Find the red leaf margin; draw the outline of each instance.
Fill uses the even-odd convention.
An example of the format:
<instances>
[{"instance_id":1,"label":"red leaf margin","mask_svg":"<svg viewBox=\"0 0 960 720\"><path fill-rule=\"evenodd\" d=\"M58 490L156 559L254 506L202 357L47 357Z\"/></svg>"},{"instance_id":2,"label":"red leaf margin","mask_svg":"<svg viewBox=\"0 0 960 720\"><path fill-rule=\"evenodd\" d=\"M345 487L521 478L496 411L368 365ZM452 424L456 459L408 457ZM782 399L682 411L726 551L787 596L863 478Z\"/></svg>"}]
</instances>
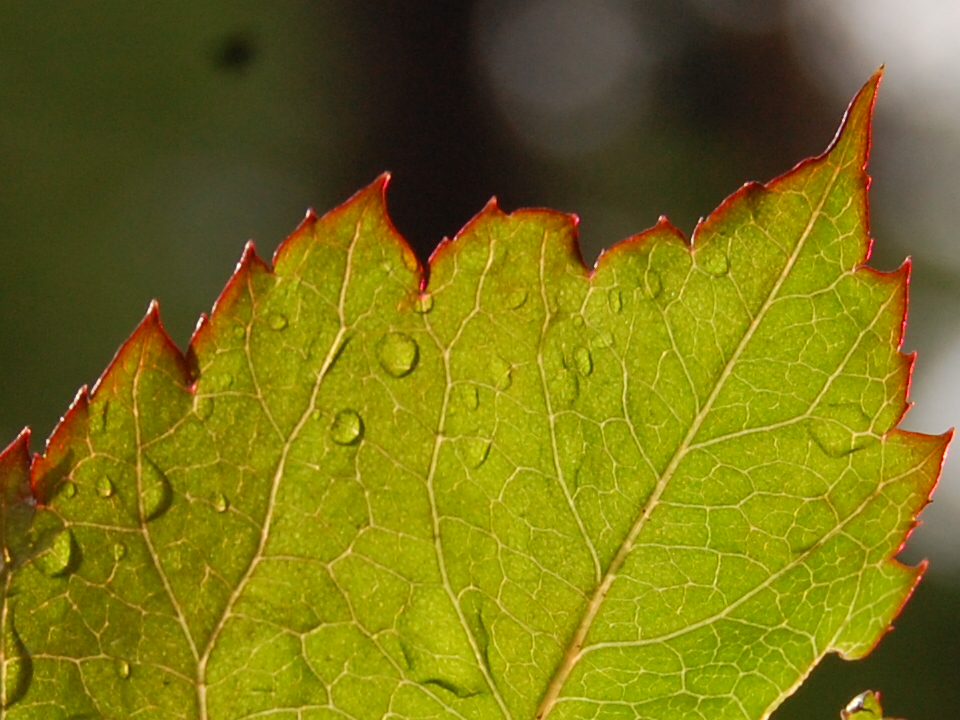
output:
<instances>
[{"instance_id":1,"label":"red leaf margin","mask_svg":"<svg viewBox=\"0 0 960 720\"><path fill-rule=\"evenodd\" d=\"M420 263L409 243L398 232L386 212L386 193L391 173L383 173L375 181L320 218L310 209L301 223L278 247L269 264L258 256L253 241L248 242L234 271L209 314L202 314L184 352L179 349L162 326L158 301L152 300L142 321L119 349L91 390L83 385L47 440L44 452L30 455L30 428L25 428L0 454L0 484L7 478L17 479L18 488L0 486L0 493L8 502L25 501L45 505L49 500L49 494L60 475L57 470L70 462L72 442L85 442L90 402L120 379L119 373L136 356L164 359L178 373L177 382L192 397L199 371L197 359L212 341L213 326L220 317L229 315L231 309L257 276L272 275L277 264L297 243L310 242L318 225L336 223L339 217L367 204L382 218L389 240L397 245L405 262L419 274L419 293L428 290L430 267L477 224L492 216L505 216L494 198L452 238L441 241L425 266ZM825 162L851 123L863 122L861 174L865 239L857 272L869 273L877 282L892 283L902 288L898 309L902 318L897 350L901 349L906 325L911 264L908 258L896 271L883 272L867 266L873 243L869 230L869 203L867 192L871 181L866 169L872 138L872 115L883 68L878 70L851 101L833 141L821 155L803 160L787 172L766 183L747 182L728 197L711 214L697 224L689 240L662 215L652 228L630 237L602 252L593 269L585 265L575 233L579 217L542 208L518 209L508 217L559 218L570 225L571 244L565 249L578 260L589 278L603 265L657 236L670 236L692 253L702 237L727 220L735 208L755 194L776 191L778 187ZM889 433L900 433L916 442L934 442L941 469L954 430L935 436L901 430L895 426ZM905 372L903 412L897 422L898 426L911 405L907 400L916 353L899 353ZM928 566L924 559L915 569L914 590ZM920 520L915 520L905 532L897 552L901 549ZM936 485L934 481L921 509L929 502ZM896 563L895 552L889 561Z\"/></svg>"}]
</instances>

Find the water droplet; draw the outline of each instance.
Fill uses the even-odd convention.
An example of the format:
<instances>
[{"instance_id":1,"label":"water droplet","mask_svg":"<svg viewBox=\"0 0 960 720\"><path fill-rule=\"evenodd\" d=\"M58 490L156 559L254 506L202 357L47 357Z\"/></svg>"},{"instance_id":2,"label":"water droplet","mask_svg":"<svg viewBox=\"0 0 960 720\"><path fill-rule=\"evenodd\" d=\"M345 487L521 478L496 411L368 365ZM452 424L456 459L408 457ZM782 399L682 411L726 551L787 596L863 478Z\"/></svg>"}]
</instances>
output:
<instances>
[{"instance_id":1,"label":"water droplet","mask_svg":"<svg viewBox=\"0 0 960 720\"><path fill-rule=\"evenodd\" d=\"M427 292L419 295L415 304L415 312L422 314L427 314L433 309L434 301L432 293Z\"/></svg>"},{"instance_id":2,"label":"water droplet","mask_svg":"<svg viewBox=\"0 0 960 720\"><path fill-rule=\"evenodd\" d=\"M722 248L715 248L708 245L697 255L697 264L701 267L710 275L716 277L721 277L727 274L730 266L728 257Z\"/></svg>"},{"instance_id":3,"label":"water droplet","mask_svg":"<svg viewBox=\"0 0 960 720\"><path fill-rule=\"evenodd\" d=\"M337 413L330 428L330 435L333 441L340 445L352 445L357 443L361 439L363 432L363 421L359 414L355 411L351 409L345 409Z\"/></svg>"},{"instance_id":4,"label":"water droplet","mask_svg":"<svg viewBox=\"0 0 960 720\"><path fill-rule=\"evenodd\" d=\"M25 695L32 679L32 660L17 631L14 622L14 608L10 607L6 615L2 635L2 647L0 671L3 677L2 689L3 693L0 703L4 709L10 708Z\"/></svg>"},{"instance_id":5,"label":"water droplet","mask_svg":"<svg viewBox=\"0 0 960 720\"><path fill-rule=\"evenodd\" d=\"M524 305L528 297L528 291L522 288L518 288L509 293L506 299L506 304L509 309L518 309Z\"/></svg>"},{"instance_id":6,"label":"water droplet","mask_svg":"<svg viewBox=\"0 0 960 720\"><path fill-rule=\"evenodd\" d=\"M77 488L76 484L71 481L65 481L61 486L60 493L63 497L68 499L76 496L77 492Z\"/></svg>"},{"instance_id":7,"label":"water droplet","mask_svg":"<svg viewBox=\"0 0 960 720\"><path fill-rule=\"evenodd\" d=\"M648 269L645 274L643 280L643 294L649 299L655 299L661 295L663 290L662 280L660 275L656 270Z\"/></svg>"},{"instance_id":8,"label":"water droplet","mask_svg":"<svg viewBox=\"0 0 960 720\"><path fill-rule=\"evenodd\" d=\"M584 321L583 316L577 315L572 318L572 322L575 327L580 328L584 326Z\"/></svg>"},{"instance_id":9,"label":"water droplet","mask_svg":"<svg viewBox=\"0 0 960 720\"><path fill-rule=\"evenodd\" d=\"M115 490L113 483L108 477L102 475L96 482L96 491L99 496L103 498L109 498L114 494Z\"/></svg>"},{"instance_id":10,"label":"water droplet","mask_svg":"<svg viewBox=\"0 0 960 720\"><path fill-rule=\"evenodd\" d=\"M45 574L51 577L59 577L72 571L77 549L76 543L69 528L63 528L54 538L49 548L37 557L37 562L40 570Z\"/></svg>"},{"instance_id":11,"label":"water droplet","mask_svg":"<svg viewBox=\"0 0 960 720\"><path fill-rule=\"evenodd\" d=\"M194 403L194 412L201 421L205 421L212 415L214 407L214 399L209 396L196 396Z\"/></svg>"},{"instance_id":12,"label":"water droplet","mask_svg":"<svg viewBox=\"0 0 960 720\"><path fill-rule=\"evenodd\" d=\"M118 660L117 665L117 673L120 678L126 680L131 676L131 666L128 661L122 660Z\"/></svg>"},{"instance_id":13,"label":"water droplet","mask_svg":"<svg viewBox=\"0 0 960 720\"><path fill-rule=\"evenodd\" d=\"M213 508L219 513L225 513L229 508L229 502L226 496L219 491L214 493L213 498Z\"/></svg>"},{"instance_id":14,"label":"water droplet","mask_svg":"<svg viewBox=\"0 0 960 720\"><path fill-rule=\"evenodd\" d=\"M589 349L583 346L579 346L574 352L574 361L579 372L584 376L589 376L593 370L593 359Z\"/></svg>"},{"instance_id":15,"label":"water droplet","mask_svg":"<svg viewBox=\"0 0 960 720\"><path fill-rule=\"evenodd\" d=\"M384 335L378 343L376 349L378 360L382 368L391 376L398 378L408 375L416 366L419 356L419 349L417 343L408 335L398 332L392 332Z\"/></svg>"},{"instance_id":16,"label":"water droplet","mask_svg":"<svg viewBox=\"0 0 960 720\"><path fill-rule=\"evenodd\" d=\"M278 331L285 329L288 324L288 319L284 314L277 312L270 312L267 319L269 327L273 330Z\"/></svg>"},{"instance_id":17,"label":"water droplet","mask_svg":"<svg viewBox=\"0 0 960 720\"><path fill-rule=\"evenodd\" d=\"M577 463L572 474L572 478L569 480L571 488L574 492L580 489L582 485L586 484L586 478L587 472L584 468L584 460L581 456Z\"/></svg>"},{"instance_id":18,"label":"water droplet","mask_svg":"<svg viewBox=\"0 0 960 720\"><path fill-rule=\"evenodd\" d=\"M493 383L498 390L505 391L512 385L512 366L501 357L494 355L490 362L490 367Z\"/></svg>"},{"instance_id":19,"label":"water droplet","mask_svg":"<svg viewBox=\"0 0 960 720\"><path fill-rule=\"evenodd\" d=\"M623 297L622 292L618 289L611 289L608 294L608 302L610 310L615 313L621 312L623 305Z\"/></svg>"},{"instance_id":20,"label":"water droplet","mask_svg":"<svg viewBox=\"0 0 960 720\"><path fill-rule=\"evenodd\" d=\"M219 373L206 376L206 389L210 391L224 391L229 389L234 385L235 379L233 375L229 373Z\"/></svg>"},{"instance_id":21,"label":"water droplet","mask_svg":"<svg viewBox=\"0 0 960 720\"><path fill-rule=\"evenodd\" d=\"M569 405L575 401L579 394L579 380L573 372L565 368L554 375L551 385L551 393L558 404L562 404Z\"/></svg>"},{"instance_id":22,"label":"water droplet","mask_svg":"<svg viewBox=\"0 0 960 720\"><path fill-rule=\"evenodd\" d=\"M477 387L469 382L458 386L458 392L462 403L470 410L476 410L479 406L479 393Z\"/></svg>"},{"instance_id":23,"label":"water droplet","mask_svg":"<svg viewBox=\"0 0 960 720\"><path fill-rule=\"evenodd\" d=\"M610 331L605 330L598 332L598 333L593 342L594 347L601 348L611 348L614 344L614 336Z\"/></svg>"},{"instance_id":24,"label":"water droplet","mask_svg":"<svg viewBox=\"0 0 960 720\"><path fill-rule=\"evenodd\" d=\"M491 445L491 440L477 437L469 437L462 440L462 458L469 467L476 469L483 465L488 457Z\"/></svg>"},{"instance_id":25,"label":"water droplet","mask_svg":"<svg viewBox=\"0 0 960 720\"><path fill-rule=\"evenodd\" d=\"M150 459L145 457L141 465L140 489L144 521L149 522L163 515L169 508L173 499L173 493L169 481L166 476Z\"/></svg>"},{"instance_id":26,"label":"water droplet","mask_svg":"<svg viewBox=\"0 0 960 720\"><path fill-rule=\"evenodd\" d=\"M839 458L865 448L879 440L870 430L871 420L857 403L841 403L834 405L826 406L820 409L817 417L810 420L808 427L811 437L824 453L830 457Z\"/></svg>"},{"instance_id":27,"label":"water droplet","mask_svg":"<svg viewBox=\"0 0 960 720\"><path fill-rule=\"evenodd\" d=\"M461 700L476 696L481 691L477 690L475 686L468 686L455 680L440 677L426 679L421 682L425 685L429 685L441 691L441 697L447 693Z\"/></svg>"},{"instance_id":28,"label":"water droplet","mask_svg":"<svg viewBox=\"0 0 960 720\"><path fill-rule=\"evenodd\" d=\"M118 561L122 559L126 556L127 552L126 546L122 543L115 543L114 546L114 558Z\"/></svg>"}]
</instances>

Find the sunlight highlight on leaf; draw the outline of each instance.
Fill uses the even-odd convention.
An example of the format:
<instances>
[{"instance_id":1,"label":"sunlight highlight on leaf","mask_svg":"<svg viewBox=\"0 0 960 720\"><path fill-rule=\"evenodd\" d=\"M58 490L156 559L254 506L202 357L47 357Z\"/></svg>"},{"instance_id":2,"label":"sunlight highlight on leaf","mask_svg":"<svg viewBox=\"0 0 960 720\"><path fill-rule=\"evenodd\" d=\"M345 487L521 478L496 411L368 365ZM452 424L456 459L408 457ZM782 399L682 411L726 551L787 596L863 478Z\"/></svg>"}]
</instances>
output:
<instances>
[{"instance_id":1,"label":"sunlight highlight on leaf","mask_svg":"<svg viewBox=\"0 0 960 720\"><path fill-rule=\"evenodd\" d=\"M889 274L869 270L865 171L876 76L857 95L830 150L766 185L746 184L700 224L689 242L665 220L605 252L591 272L582 265L573 217L543 209L502 213L492 202L422 268L385 213L385 176L324 217L309 215L267 266L249 244L230 282L182 354L164 333L155 304L91 392L82 390L39 456L30 460L25 432L0 457L4 554L0 697L9 718L128 717L202 720L379 718L553 720L617 717L752 720L768 717L828 651L860 658L881 638L923 572L892 560L932 491L948 439L899 431L912 359L900 353L908 266Z\"/></svg>"}]
</instances>

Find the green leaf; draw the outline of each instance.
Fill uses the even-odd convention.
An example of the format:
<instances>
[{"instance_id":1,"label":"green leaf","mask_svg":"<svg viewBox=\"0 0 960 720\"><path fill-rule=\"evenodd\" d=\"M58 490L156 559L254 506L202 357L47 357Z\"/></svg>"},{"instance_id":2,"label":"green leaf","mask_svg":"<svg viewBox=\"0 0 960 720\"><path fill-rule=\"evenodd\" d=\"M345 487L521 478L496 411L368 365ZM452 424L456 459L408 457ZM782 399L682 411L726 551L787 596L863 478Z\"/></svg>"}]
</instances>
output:
<instances>
[{"instance_id":1,"label":"green leaf","mask_svg":"<svg viewBox=\"0 0 960 720\"><path fill-rule=\"evenodd\" d=\"M89 395L83 389L39 456L29 462L26 431L0 458L3 556L1 695L8 718L495 718L766 718L827 651L859 658L879 640L922 572L892 561L934 485L948 440L894 429L904 412L911 359L899 353L908 267L887 275L867 269L866 159L876 76L857 96L830 151L767 185L747 184L699 225L690 244L666 222L605 252L592 272L580 260L573 217L539 209L502 214L493 203L433 255L428 276L384 213L385 177L321 219L310 215L266 266L249 245L231 281L183 354L167 339L155 304Z\"/></svg>"}]
</instances>

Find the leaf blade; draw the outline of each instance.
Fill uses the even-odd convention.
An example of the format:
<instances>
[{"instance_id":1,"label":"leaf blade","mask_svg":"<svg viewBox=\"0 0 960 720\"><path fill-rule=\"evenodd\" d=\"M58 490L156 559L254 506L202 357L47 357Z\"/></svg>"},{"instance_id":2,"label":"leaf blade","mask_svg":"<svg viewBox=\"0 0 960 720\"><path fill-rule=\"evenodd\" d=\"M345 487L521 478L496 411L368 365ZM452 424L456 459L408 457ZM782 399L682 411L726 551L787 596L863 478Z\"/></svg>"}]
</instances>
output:
<instances>
[{"instance_id":1,"label":"leaf blade","mask_svg":"<svg viewBox=\"0 0 960 720\"><path fill-rule=\"evenodd\" d=\"M385 176L322 219L310 215L266 266L249 245L226 289L182 356L164 334L154 306L89 396L82 392L33 466L32 487L45 506L15 540L26 549L16 570L5 569L15 634L30 655L32 680L12 694L11 717L38 717L55 701L73 713L153 717L237 718L272 712L293 717L578 717L604 713L660 717L766 717L827 651L862 655L878 640L921 574L891 560L932 488L947 440L894 430L905 409L910 360L899 353L907 269L887 275L867 270L866 161L875 76L855 99L831 149L765 186L746 185L697 228L691 245L666 222L604 254L593 273L582 266L573 218L541 209L502 214L492 203L431 258L428 278L385 214ZM11 488L26 474L23 440L2 455Z\"/></svg>"}]
</instances>

